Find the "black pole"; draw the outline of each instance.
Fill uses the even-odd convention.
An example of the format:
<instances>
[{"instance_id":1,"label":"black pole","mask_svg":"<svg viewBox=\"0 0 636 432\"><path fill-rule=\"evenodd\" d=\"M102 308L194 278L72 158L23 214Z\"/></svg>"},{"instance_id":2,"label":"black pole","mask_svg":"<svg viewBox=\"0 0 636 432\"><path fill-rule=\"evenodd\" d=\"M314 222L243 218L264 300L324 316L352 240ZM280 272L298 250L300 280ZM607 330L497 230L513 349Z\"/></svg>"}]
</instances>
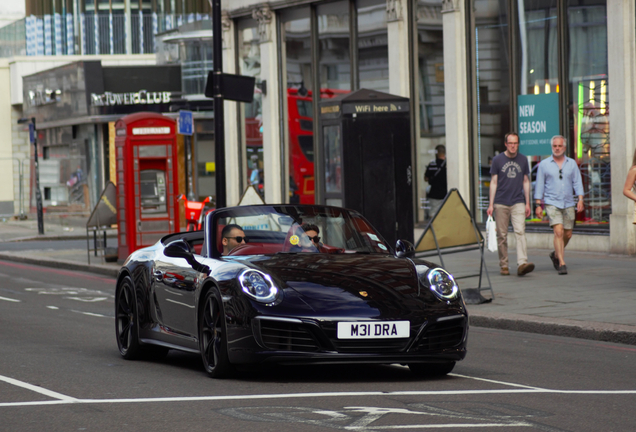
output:
<instances>
[{"instance_id":1,"label":"black pole","mask_svg":"<svg viewBox=\"0 0 636 432\"><path fill-rule=\"evenodd\" d=\"M41 195L39 179L39 163L38 158L37 135L36 121L35 117L31 117L31 121L33 125L34 147L34 160L36 196L37 221L38 225L38 232L41 236L44 234L43 211L42 197Z\"/></svg>"},{"instance_id":2,"label":"black pole","mask_svg":"<svg viewBox=\"0 0 636 432\"><path fill-rule=\"evenodd\" d=\"M224 144L224 122L223 99L221 88L222 66L222 36L221 13L221 0L212 0L212 21L213 43L213 65L214 79L213 83L214 93L214 117L215 151L215 158L216 204L216 208L226 207L227 203L226 192L225 151Z\"/></svg>"}]
</instances>

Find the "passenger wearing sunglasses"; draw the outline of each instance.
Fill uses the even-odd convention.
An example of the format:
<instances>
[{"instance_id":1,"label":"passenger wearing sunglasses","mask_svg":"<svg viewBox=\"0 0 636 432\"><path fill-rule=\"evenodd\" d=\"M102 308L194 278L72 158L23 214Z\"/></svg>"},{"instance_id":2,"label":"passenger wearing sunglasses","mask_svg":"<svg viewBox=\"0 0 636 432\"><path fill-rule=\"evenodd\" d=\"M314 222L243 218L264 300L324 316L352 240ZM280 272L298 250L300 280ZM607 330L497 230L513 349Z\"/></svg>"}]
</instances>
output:
<instances>
[{"instance_id":1,"label":"passenger wearing sunglasses","mask_svg":"<svg viewBox=\"0 0 636 432\"><path fill-rule=\"evenodd\" d=\"M227 224L223 229L221 234L222 238L223 251L222 255L225 256L229 254L232 250L241 244L244 244L248 242L248 238L246 237L244 232L241 226L234 224Z\"/></svg>"},{"instance_id":2,"label":"passenger wearing sunglasses","mask_svg":"<svg viewBox=\"0 0 636 432\"><path fill-rule=\"evenodd\" d=\"M534 197L537 205L535 212L537 217L541 219L543 215L543 209L541 205L541 200L545 201L545 209L549 219L549 223L554 233L554 251L548 255L559 275L567 275L567 269L564 259L564 250L572 236L572 232L575 220L575 211L581 213L584 209L584 192L580 170L574 159L565 156L567 145L566 139L562 136L558 135L551 138L552 156L541 161L538 167Z\"/></svg>"},{"instance_id":3,"label":"passenger wearing sunglasses","mask_svg":"<svg viewBox=\"0 0 636 432\"><path fill-rule=\"evenodd\" d=\"M311 242L313 246L319 249L321 244L320 243L319 230L318 226L313 224L306 223L301 225L301 227Z\"/></svg>"}]
</instances>

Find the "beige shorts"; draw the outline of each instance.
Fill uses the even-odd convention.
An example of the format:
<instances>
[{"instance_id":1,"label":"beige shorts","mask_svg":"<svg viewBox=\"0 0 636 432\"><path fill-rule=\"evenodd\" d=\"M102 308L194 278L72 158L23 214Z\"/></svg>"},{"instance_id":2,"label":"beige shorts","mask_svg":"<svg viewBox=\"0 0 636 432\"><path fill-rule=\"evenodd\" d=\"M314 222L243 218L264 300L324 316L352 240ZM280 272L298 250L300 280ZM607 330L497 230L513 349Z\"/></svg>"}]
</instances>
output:
<instances>
[{"instance_id":1,"label":"beige shorts","mask_svg":"<svg viewBox=\"0 0 636 432\"><path fill-rule=\"evenodd\" d=\"M563 209L558 208L552 205L546 205L546 212L549 218L549 223L551 227L558 224L562 224L565 230L572 230L574 225L575 217L575 207L570 207Z\"/></svg>"}]
</instances>

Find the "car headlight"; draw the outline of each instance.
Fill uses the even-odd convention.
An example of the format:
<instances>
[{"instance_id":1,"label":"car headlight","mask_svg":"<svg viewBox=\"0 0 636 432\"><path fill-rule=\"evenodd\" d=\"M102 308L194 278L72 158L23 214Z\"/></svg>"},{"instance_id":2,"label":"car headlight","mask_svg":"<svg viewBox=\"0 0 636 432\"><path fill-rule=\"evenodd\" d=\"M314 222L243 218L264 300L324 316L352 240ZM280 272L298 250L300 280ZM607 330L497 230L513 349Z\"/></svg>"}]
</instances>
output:
<instances>
[{"instance_id":1,"label":"car headlight","mask_svg":"<svg viewBox=\"0 0 636 432\"><path fill-rule=\"evenodd\" d=\"M427 278L430 290L438 297L445 300L451 300L457 297L459 290L458 286L452 275L440 268L433 268L427 272Z\"/></svg>"},{"instance_id":2,"label":"car headlight","mask_svg":"<svg viewBox=\"0 0 636 432\"><path fill-rule=\"evenodd\" d=\"M257 270L251 269L242 271L238 278L242 288L243 292L253 299L265 303L271 303L275 301L278 295L279 291L270 276Z\"/></svg>"}]
</instances>

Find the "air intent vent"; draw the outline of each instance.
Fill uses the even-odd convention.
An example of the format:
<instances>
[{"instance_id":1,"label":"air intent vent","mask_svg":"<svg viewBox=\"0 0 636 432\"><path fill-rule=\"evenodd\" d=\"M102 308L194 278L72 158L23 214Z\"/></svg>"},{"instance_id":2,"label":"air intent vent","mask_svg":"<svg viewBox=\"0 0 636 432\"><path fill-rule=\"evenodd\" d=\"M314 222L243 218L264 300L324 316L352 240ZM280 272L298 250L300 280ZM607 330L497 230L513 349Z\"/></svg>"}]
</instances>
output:
<instances>
[{"instance_id":1,"label":"air intent vent","mask_svg":"<svg viewBox=\"0 0 636 432\"><path fill-rule=\"evenodd\" d=\"M277 351L314 352L319 349L316 341L310 332L300 324L294 323L282 322L266 320L261 320L260 324L261 338L265 346L269 349Z\"/></svg>"},{"instance_id":2,"label":"air intent vent","mask_svg":"<svg viewBox=\"0 0 636 432\"><path fill-rule=\"evenodd\" d=\"M465 318L460 319L455 319L439 323L435 323L429 326L421 336L417 344L416 351L432 351L453 348L461 344L464 336Z\"/></svg>"}]
</instances>

